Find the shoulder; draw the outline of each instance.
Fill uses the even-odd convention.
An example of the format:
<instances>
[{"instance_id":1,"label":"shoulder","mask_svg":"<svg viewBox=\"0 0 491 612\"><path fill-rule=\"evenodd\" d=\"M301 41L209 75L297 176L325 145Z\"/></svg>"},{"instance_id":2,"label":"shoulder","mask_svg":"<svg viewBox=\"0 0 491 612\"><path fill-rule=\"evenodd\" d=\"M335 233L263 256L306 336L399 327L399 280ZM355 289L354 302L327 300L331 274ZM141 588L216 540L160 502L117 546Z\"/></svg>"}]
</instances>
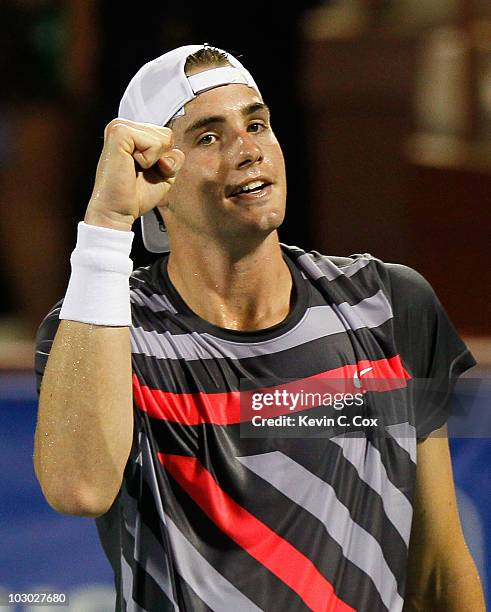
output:
<instances>
[{"instance_id":1,"label":"shoulder","mask_svg":"<svg viewBox=\"0 0 491 612\"><path fill-rule=\"evenodd\" d=\"M334 280L340 276L348 276L353 283L368 283L379 288L384 289L388 296L401 304L413 303L417 300L420 304L425 302L432 303L435 298L435 293L431 285L422 274L410 266L400 263L386 262L370 253L359 253L343 256L324 254L314 250L305 252L297 247L282 245L286 251L297 263L301 267L313 269L317 268L317 273Z\"/></svg>"},{"instance_id":2,"label":"shoulder","mask_svg":"<svg viewBox=\"0 0 491 612\"><path fill-rule=\"evenodd\" d=\"M416 303L420 305L435 303L436 299L436 295L432 286L429 282L423 275L413 268L399 263L383 263L388 275L392 295L394 300L406 302L408 305Z\"/></svg>"},{"instance_id":3,"label":"shoulder","mask_svg":"<svg viewBox=\"0 0 491 612\"><path fill-rule=\"evenodd\" d=\"M282 244L283 252L308 276L314 279L325 277L328 281L333 280L342 275L348 276L352 276L360 269L368 265L374 258L368 253L351 255L347 257L323 254L315 250L307 251L303 250L298 247Z\"/></svg>"},{"instance_id":4,"label":"shoulder","mask_svg":"<svg viewBox=\"0 0 491 612\"><path fill-rule=\"evenodd\" d=\"M328 263L341 269L352 265L357 262L375 259L370 253L354 254L347 256L341 256L326 254L324 254L316 250L305 251L299 247L290 245L282 244L282 248L292 259L300 261L310 261L317 265L321 265Z\"/></svg>"}]
</instances>

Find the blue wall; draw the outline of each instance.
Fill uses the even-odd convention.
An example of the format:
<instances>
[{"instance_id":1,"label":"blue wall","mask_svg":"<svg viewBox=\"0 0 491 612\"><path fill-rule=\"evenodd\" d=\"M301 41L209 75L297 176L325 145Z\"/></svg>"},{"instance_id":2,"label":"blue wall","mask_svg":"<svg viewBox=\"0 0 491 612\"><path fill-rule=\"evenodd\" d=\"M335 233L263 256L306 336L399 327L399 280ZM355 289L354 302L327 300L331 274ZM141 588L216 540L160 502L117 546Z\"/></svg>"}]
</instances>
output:
<instances>
[{"instance_id":1,"label":"blue wall","mask_svg":"<svg viewBox=\"0 0 491 612\"><path fill-rule=\"evenodd\" d=\"M99 543L95 522L90 519L61 515L52 510L45 502L34 474L32 459L34 434L37 410L37 403L33 377L26 375L12 375L8 377L0 372L0 460L1 464L0 481L0 588L4 590L31 591L35 585L49 585L62 591L74 593L77 587L85 586L104 585L113 591L113 580L112 571ZM19 605L15 610L25 610ZM68 609L59 606L58 611Z\"/></svg>"}]
</instances>

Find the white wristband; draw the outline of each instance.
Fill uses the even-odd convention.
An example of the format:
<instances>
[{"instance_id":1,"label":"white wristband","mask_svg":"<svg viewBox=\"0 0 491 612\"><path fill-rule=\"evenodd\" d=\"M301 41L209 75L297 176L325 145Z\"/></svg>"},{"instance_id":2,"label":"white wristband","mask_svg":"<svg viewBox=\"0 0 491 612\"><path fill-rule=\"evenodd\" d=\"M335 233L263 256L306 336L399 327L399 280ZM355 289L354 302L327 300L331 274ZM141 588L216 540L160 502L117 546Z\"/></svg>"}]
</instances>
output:
<instances>
[{"instance_id":1,"label":"white wristband","mask_svg":"<svg viewBox=\"0 0 491 612\"><path fill-rule=\"evenodd\" d=\"M131 326L131 316L129 280L133 265L130 254L134 233L96 226L80 222L78 226L77 245L71 256L72 271L67 290L59 315L60 319L76 321L104 326Z\"/></svg>"}]
</instances>

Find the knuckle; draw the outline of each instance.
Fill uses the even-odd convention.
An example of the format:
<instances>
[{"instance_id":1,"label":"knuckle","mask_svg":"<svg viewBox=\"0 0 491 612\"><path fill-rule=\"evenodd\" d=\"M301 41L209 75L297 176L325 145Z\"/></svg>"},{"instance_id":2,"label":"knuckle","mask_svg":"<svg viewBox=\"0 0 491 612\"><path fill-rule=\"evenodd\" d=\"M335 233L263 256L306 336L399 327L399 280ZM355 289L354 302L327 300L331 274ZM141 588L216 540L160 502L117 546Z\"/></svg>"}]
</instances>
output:
<instances>
[{"instance_id":1,"label":"knuckle","mask_svg":"<svg viewBox=\"0 0 491 612\"><path fill-rule=\"evenodd\" d=\"M105 128L104 133L104 137L119 136L126 135L132 128L123 120L119 118L115 118L108 123Z\"/></svg>"}]
</instances>

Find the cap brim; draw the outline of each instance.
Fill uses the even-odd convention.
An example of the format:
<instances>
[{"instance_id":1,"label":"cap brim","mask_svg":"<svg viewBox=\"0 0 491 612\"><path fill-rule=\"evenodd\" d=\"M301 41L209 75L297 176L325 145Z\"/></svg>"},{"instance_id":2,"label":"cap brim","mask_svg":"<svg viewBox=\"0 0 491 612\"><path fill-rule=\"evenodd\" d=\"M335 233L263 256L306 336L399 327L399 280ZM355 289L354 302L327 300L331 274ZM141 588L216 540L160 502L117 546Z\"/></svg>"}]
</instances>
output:
<instances>
[{"instance_id":1,"label":"cap brim","mask_svg":"<svg viewBox=\"0 0 491 612\"><path fill-rule=\"evenodd\" d=\"M153 210L141 216L141 220L142 236L144 245L147 250L154 253L162 253L170 251L170 249L167 232L162 230L160 225Z\"/></svg>"}]
</instances>

